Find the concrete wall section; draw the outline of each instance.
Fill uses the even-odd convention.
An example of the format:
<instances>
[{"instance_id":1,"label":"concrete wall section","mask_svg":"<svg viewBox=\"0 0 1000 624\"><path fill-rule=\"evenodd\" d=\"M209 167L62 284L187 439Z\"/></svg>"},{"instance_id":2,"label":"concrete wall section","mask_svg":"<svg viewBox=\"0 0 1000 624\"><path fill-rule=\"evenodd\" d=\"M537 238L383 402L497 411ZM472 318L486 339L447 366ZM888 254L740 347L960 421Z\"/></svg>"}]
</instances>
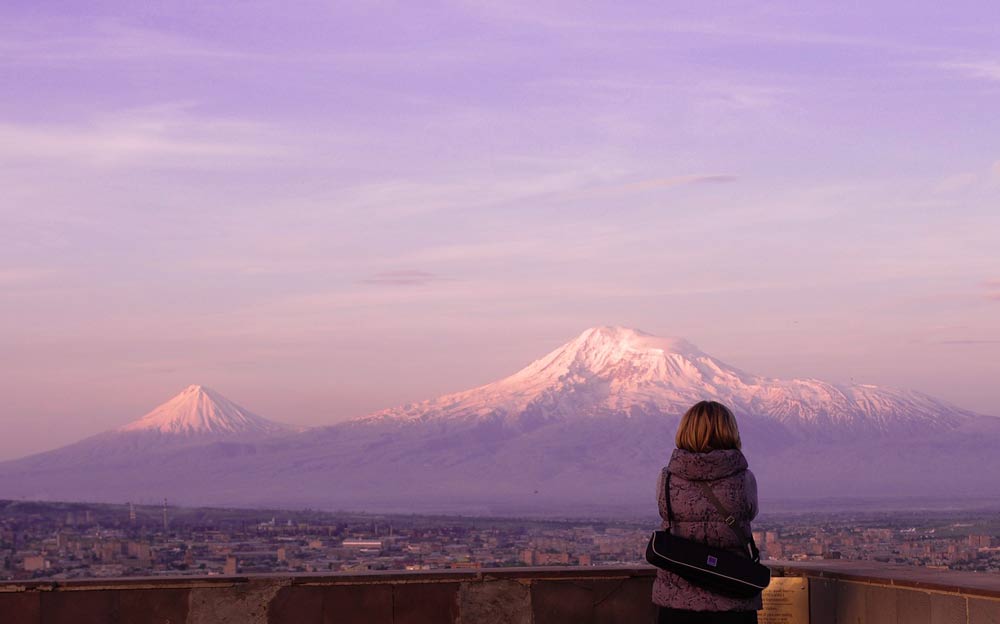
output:
<instances>
[{"instance_id":1,"label":"concrete wall section","mask_svg":"<svg viewBox=\"0 0 1000 624\"><path fill-rule=\"evenodd\" d=\"M879 582L816 578L809 578L810 600L810 624L1000 624L1000 597L995 598L956 592L928 590Z\"/></svg>"},{"instance_id":2,"label":"concrete wall section","mask_svg":"<svg viewBox=\"0 0 1000 624\"><path fill-rule=\"evenodd\" d=\"M0 587L0 624L305 624L311 622L337 624L522 624L654 622L656 612L650 601L653 571L646 568L561 568L461 572L273 577L238 577L223 579L156 579L14 585Z\"/></svg>"},{"instance_id":3,"label":"concrete wall section","mask_svg":"<svg viewBox=\"0 0 1000 624\"><path fill-rule=\"evenodd\" d=\"M0 585L0 624L493 624L639 624L655 622L656 610L649 600L655 571L649 567L617 568L535 568L403 573L338 574L319 576L274 576L136 579ZM775 567L775 575L806 577L809 584L809 621L813 624L1000 624L1000 578L989 575L969 578L919 570L886 568L855 570L843 565L828 567L787 565Z\"/></svg>"}]
</instances>

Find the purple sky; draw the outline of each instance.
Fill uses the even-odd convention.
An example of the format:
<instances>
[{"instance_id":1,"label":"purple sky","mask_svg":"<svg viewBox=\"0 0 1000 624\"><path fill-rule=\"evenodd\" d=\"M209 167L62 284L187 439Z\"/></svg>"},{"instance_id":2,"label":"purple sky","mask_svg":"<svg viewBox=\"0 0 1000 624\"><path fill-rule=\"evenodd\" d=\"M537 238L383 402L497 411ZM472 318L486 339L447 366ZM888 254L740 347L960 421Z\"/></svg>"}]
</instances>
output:
<instances>
[{"instance_id":1,"label":"purple sky","mask_svg":"<svg viewBox=\"0 0 1000 624\"><path fill-rule=\"evenodd\" d=\"M480 384L507 374L594 324L619 324L687 338L717 357L753 373L912 387L985 413L1000 414L1000 46L996 2L770 3L298 2L52 2L6 0L0 7L0 270L0 459L59 445L136 418L190 383L208 384L264 417L313 425Z\"/></svg>"}]
</instances>

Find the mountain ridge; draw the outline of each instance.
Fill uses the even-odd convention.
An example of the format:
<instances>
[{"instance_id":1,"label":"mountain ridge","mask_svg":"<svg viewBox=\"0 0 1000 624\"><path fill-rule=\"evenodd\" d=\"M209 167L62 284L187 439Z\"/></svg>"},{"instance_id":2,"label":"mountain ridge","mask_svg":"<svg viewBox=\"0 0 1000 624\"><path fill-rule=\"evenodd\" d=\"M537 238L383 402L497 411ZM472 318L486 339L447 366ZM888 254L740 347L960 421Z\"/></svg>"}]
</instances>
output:
<instances>
[{"instance_id":1,"label":"mountain ridge","mask_svg":"<svg viewBox=\"0 0 1000 624\"><path fill-rule=\"evenodd\" d=\"M560 413L581 415L655 407L682 413L688 406L702 399L720 400L733 408L737 415L771 419L800 430L818 426L830 427L837 436L850 431L887 433L898 428L954 428L979 415L919 392L861 384L841 385L810 378L782 379L753 375L710 356L684 338L660 338L639 330L617 327L593 327L508 377L476 388L384 410L356 419L361 421L400 418L469 418L494 416L498 409L511 414L548 401L550 409ZM571 400L553 400L558 393L573 395Z\"/></svg>"},{"instance_id":2,"label":"mountain ridge","mask_svg":"<svg viewBox=\"0 0 1000 624\"><path fill-rule=\"evenodd\" d=\"M175 422L168 416L150 417L139 431L107 432L59 449L0 465L0 497L116 501L165 496L185 504L280 505L383 511L413 510L488 513L565 513L569 509L647 509L659 469L668 461L680 416L694 401L710 398L729 404L737 413L744 449L759 482L762 498L818 498L836 496L1000 496L999 419L981 416L917 392L861 385L839 386L816 380L779 380L753 375L714 358L683 339L658 338L637 330L593 327L520 370L493 383L301 433L282 430L259 435L181 435L160 432L159 426Z\"/></svg>"}]
</instances>

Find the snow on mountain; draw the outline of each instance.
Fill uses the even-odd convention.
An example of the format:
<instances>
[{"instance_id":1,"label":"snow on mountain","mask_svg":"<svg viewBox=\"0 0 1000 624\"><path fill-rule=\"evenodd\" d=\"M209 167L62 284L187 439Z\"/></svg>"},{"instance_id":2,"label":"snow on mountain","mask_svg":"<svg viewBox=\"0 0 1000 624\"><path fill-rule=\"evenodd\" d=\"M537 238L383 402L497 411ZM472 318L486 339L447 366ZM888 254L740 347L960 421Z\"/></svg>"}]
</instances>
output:
<instances>
[{"instance_id":1,"label":"snow on mountain","mask_svg":"<svg viewBox=\"0 0 1000 624\"><path fill-rule=\"evenodd\" d=\"M199 385L191 385L141 418L120 427L117 431L122 433L147 432L188 437L193 436L226 437L266 435L290 431L289 427L265 419L234 403L212 389Z\"/></svg>"},{"instance_id":2,"label":"snow on mountain","mask_svg":"<svg viewBox=\"0 0 1000 624\"><path fill-rule=\"evenodd\" d=\"M0 476L4 467L15 469L15 474L40 470L49 473L86 477L89 471L115 466L113 472L140 470L164 470L169 461L166 457L173 457L186 449L200 449L206 453L220 456L237 451L240 446L294 435L300 430L261 417L232 402L214 390L198 385L192 385L142 417L114 430L102 432L69 445L9 462L0 463Z\"/></svg>"},{"instance_id":3,"label":"snow on mountain","mask_svg":"<svg viewBox=\"0 0 1000 624\"><path fill-rule=\"evenodd\" d=\"M485 386L372 414L363 420L411 419L430 420L469 420L498 416L514 421L527 412L547 418L588 418L610 413L658 413L678 415L700 399L718 400L732 407L737 414L775 422L800 433L842 435L848 432L887 432L903 429L955 428L974 414L917 392L862 385L841 386L813 379L776 379L749 374L708 355L684 339L657 337L637 330L620 327L594 327L509 377Z\"/></svg>"},{"instance_id":4,"label":"snow on mountain","mask_svg":"<svg viewBox=\"0 0 1000 624\"><path fill-rule=\"evenodd\" d=\"M165 497L187 504L282 505L393 511L451 511L482 513L567 513L617 509L653 511L652 487L673 448L673 435L682 412L699 399L718 399L736 410L747 455L764 499L833 496L1000 496L1000 454L1000 419L976 415L919 393L860 385L838 385L812 379L775 379L747 373L710 356L685 340L658 337L622 327L594 327L510 376L490 384L299 434L258 417L204 387L193 386L132 424L56 450L0 464L0 497L115 501Z\"/></svg>"}]
</instances>

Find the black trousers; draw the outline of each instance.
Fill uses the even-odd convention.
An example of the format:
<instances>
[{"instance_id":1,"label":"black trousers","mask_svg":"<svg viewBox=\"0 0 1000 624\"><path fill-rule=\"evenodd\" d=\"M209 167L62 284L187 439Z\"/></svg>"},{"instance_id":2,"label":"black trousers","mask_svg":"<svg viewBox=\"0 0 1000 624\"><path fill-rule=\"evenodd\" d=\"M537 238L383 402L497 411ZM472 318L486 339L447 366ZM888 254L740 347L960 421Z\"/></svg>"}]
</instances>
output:
<instances>
[{"instance_id":1,"label":"black trousers","mask_svg":"<svg viewBox=\"0 0 1000 624\"><path fill-rule=\"evenodd\" d=\"M658 624L758 624L757 611L717 611L711 612L682 610L659 607Z\"/></svg>"}]
</instances>

